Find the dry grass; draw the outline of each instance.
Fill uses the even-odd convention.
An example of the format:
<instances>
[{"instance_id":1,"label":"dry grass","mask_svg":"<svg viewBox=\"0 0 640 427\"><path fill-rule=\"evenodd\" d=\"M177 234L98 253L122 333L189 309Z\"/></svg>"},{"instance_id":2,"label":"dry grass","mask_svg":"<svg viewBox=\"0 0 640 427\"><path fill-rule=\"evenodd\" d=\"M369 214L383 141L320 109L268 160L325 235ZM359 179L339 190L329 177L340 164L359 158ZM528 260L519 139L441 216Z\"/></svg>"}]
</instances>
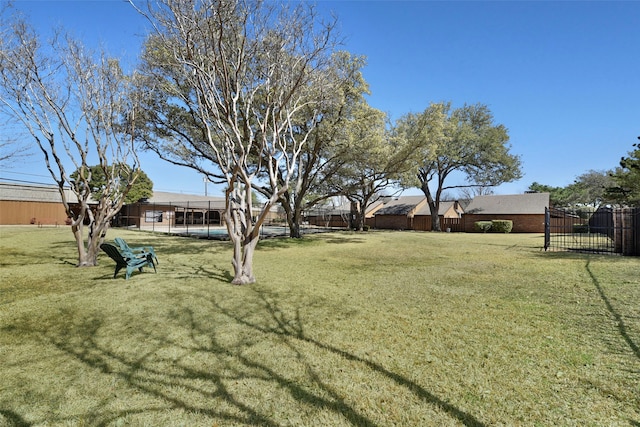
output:
<instances>
[{"instance_id":1,"label":"dry grass","mask_svg":"<svg viewBox=\"0 0 640 427\"><path fill-rule=\"evenodd\" d=\"M112 279L113 262L104 255L101 267L76 270L72 236L68 229L0 228L0 426L105 426L354 425L363 426L488 425L640 426L640 258L541 252L541 236L522 235L403 233L330 234L308 237L301 241L273 240L261 242L255 261L258 284L241 288L229 285L230 247L225 243L110 229L109 239L121 235L132 245L153 244L160 257L158 272L135 273L130 280Z\"/></svg>"}]
</instances>

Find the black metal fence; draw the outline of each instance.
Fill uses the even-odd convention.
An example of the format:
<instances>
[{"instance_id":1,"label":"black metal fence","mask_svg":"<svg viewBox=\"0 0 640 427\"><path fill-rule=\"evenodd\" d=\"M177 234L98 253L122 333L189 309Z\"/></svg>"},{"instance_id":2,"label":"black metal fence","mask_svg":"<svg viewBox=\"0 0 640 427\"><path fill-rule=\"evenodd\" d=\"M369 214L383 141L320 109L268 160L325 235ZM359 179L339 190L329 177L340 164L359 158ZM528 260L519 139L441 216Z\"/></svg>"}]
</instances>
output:
<instances>
[{"instance_id":1,"label":"black metal fence","mask_svg":"<svg viewBox=\"0 0 640 427\"><path fill-rule=\"evenodd\" d=\"M640 256L640 208L616 208L602 207L595 210L591 209L567 210L551 208L546 210L545 221L545 250L619 254L623 255Z\"/></svg>"}]
</instances>

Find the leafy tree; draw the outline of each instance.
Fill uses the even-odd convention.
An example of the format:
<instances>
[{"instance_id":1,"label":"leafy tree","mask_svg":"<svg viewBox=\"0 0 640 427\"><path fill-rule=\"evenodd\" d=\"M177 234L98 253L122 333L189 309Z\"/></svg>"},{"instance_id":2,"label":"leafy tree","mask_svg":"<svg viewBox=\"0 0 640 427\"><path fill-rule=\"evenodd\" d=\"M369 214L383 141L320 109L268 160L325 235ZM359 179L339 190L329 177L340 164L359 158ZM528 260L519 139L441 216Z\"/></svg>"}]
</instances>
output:
<instances>
[{"instance_id":1,"label":"leafy tree","mask_svg":"<svg viewBox=\"0 0 640 427\"><path fill-rule=\"evenodd\" d=\"M92 197L98 199L102 198L105 192L110 186L115 184L120 187L120 191L124 194L124 203L131 204L153 195L153 184L149 177L141 170L133 170L129 165L120 163L112 166L107 166L106 171L101 165L89 166L90 177L90 181L78 180L81 170L77 170L71 174L71 179L74 183L78 181L78 186L89 185Z\"/></svg>"},{"instance_id":2,"label":"leafy tree","mask_svg":"<svg viewBox=\"0 0 640 427\"><path fill-rule=\"evenodd\" d=\"M364 101L359 103L353 112L353 118L345 128L346 146L342 154L344 162L339 170L334 175L330 182L333 194L340 194L347 198L352 204L353 215L351 227L357 230L363 230L366 210L373 203L383 197L386 191L393 187L397 187L400 178L410 165L407 161L410 152L403 140L387 130L387 118L386 114L370 106Z\"/></svg>"},{"instance_id":3,"label":"leafy tree","mask_svg":"<svg viewBox=\"0 0 640 427\"><path fill-rule=\"evenodd\" d=\"M337 195L335 188L331 188L330 182L348 159L349 148L345 130L350 128L355 120L354 111L360 103L364 102L364 94L368 92L368 87L360 71L364 63L364 58L351 56L348 52L339 52L333 55L333 64L330 70L330 77L334 84L335 89L327 100L321 113L322 118L304 146L300 154L298 165L292 177L292 185L288 186L279 200L287 217L291 238L301 238L300 226L303 210ZM283 183L284 174L279 170L278 179ZM302 122L300 126L305 133L307 124Z\"/></svg>"},{"instance_id":4,"label":"leafy tree","mask_svg":"<svg viewBox=\"0 0 640 427\"><path fill-rule=\"evenodd\" d=\"M640 206L640 143L633 144L635 149L629 152L627 157L621 158L620 165L610 175L613 181L613 185L608 188L605 195L611 200L622 205L635 206Z\"/></svg>"},{"instance_id":5,"label":"leafy tree","mask_svg":"<svg viewBox=\"0 0 640 427\"><path fill-rule=\"evenodd\" d=\"M111 220L119 211L131 186L136 181L134 175L125 187L119 186L119 175L107 165L125 164L131 162L135 176L138 172L138 161L132 145L131 130L123 125L122 117L133 116L137 108L135 99L130 96L131 78L124 74L117 61L103 53L93 54L72 38L57 34L49 44L44 45L24 19L17 15L7 16L0 14L0 112L31 136L35 145L40 151L51 176L56 183L66 212L71 220L71 227L78 250L78 266L96 266L99 249ZM91 192L92 170L87 160L96 158L104 174L104 184L99 198ZM68 165L73 165L77 173L74 180L67 172ZM66 188L70 188L77 201L68 199ZM97 206L90 207L90 199L97 200Z\"/></svg>"},{"instance_id":6,"label":"leafy tree","mask_svg":"<svg viewBox=\"0 0 640 427\"><path fill-rule=\"evenodd\" d=\"M591 170L575 178L573 183L565 187L556 187L540 184L536 182L532 183L529 187L529 191L542 192L546 192L550 194L550 204L555 207L562 208L590 207L596 208L607 199L606 191L612 182L609 171L601 171Z\"/></svg>"},{"instance_id":7,"label":"leafy tree","mask_svg":"<svg viewBox=\"0 0 640 427\"><path fill-rule=\"evenodd\" d=\"M612 171L603 171L591 170L578 176L572 184L567 187L566 191L568 194L568 200L570 204L577 205L590 206L596 208L600 206L606 199L606 191L613 183L610 175Z\"/></svg>"},{"instance_id":8,"label":"leafy tree","mask_svg":"<svg viewBox=\"0 0 640 427\"><path fill-rule=\"evenodd\" d=\"M320 25L312 6L305 3L280 5L271 2L162 0L149 4L147 15L156 31L148 41L144 58L147 89L161 93L150 101L161 105L157 114L147 115L143 138L150 147L172 162L188 166L225 185L225 221L233 248L234 284L254 283L253 258L260 234L260 227L271 209L288 189L298 166L301 152L320 120L324 102L335 89L330 74L334 24ZM259 179L267 201L254 213L251 192Z\"/></svg>"},{"instance_id":9,"label":"leafy tree","mask_svg":"<svg viewBox=\"0 0 640 427\"><path fill-rule=\"evenodd\" d=\"M566 207L570 204L568 203L569 197L567 193L567 189L564 187L555 187L543 184L537 182L533 182L527 189L532 192L545 193L549 193L550 197L549 201L551 206L559 208Z\"/></svg>"},{"instance_id":10,"label":"leafy tree","mask_svg":"<svg viewBox=\"0 0 640 427\"><path fill-rule=\"evenodd\" d=\"M438 210L443 193L446 189L493 186L519 179L521 174L519 157L509 153L509 137L506 127L501 124L495 124L493 116L487 106L481 104L467 105L452 111L450 103L439 103L430 105L424 112L417 114L408 114L397 121L396 128L414 148L414 166L415 175L405 176L405 185L420 187L426 197L430 208L433 231L441 231ZM446 186L447 179L453 172L461 172L466 176L467 184Z\"/></svg>"}]
</instances>

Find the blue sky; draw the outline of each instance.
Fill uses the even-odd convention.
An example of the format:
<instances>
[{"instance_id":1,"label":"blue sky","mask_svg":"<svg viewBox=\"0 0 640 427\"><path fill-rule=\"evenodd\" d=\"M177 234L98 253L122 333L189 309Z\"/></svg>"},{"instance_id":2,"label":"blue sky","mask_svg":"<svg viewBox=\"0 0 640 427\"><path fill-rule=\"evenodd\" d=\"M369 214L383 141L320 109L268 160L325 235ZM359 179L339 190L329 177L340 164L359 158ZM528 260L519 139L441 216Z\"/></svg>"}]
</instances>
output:
<instances>
[{"instance_id":1,"label":"blue sky","mask_svg":"<svg viewBox=\"0 0 640 427\"><path fill-rule=\"evenodd\" d=\"M614 168L640 136L640 2L552 1L320 1L316 3L321 14L336 13L346 51L367 57L364 75L371 88L370 105L388 113L394 121L405 113L422 111L432 102L451 101L454 107L477 103L488 105L497 121L508 128L513 153L522 157L524 178L496 188L498 194L523 193L533 181L555 186L567 186L579 175L592 169L601 170ZM145 23L126 2L118 0L86 1L18 1L14 4L28 15L39 30L46 31L53 25L62 25L90 44L101 42L110 53L134 62L145 32ZM202 178L190 171L168 165L150 155L143 155L143 168L153 181L155 190L204 194ZM42 162L37 153L23 167L1 172L3 177L43 181L47 178L20 176L24 169L38 171ZM219 191L210 185L208 190L210 195ZM404 194L420 194L417 189Z\"/></svg>"}]
</instances>

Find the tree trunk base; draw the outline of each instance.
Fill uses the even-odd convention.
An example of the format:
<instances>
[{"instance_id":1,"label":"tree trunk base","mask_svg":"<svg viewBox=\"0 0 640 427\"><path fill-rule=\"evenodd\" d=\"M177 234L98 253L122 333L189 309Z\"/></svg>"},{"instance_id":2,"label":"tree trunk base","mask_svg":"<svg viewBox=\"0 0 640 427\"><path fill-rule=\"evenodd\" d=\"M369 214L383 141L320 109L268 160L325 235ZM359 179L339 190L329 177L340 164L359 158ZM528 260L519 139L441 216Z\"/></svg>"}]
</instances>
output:
<instances>
[{"instance_id":1,"label":"tree trunk base","mask_svg":"<svg viewBox=\"0 0 640 427\"><path fill-rule=\"evenodd\" d=\"M238 286L255 283L256 281L255 277L251 277L241 276L243 277L234 278L231 283Z\"/></svg>"}]
</instances>

